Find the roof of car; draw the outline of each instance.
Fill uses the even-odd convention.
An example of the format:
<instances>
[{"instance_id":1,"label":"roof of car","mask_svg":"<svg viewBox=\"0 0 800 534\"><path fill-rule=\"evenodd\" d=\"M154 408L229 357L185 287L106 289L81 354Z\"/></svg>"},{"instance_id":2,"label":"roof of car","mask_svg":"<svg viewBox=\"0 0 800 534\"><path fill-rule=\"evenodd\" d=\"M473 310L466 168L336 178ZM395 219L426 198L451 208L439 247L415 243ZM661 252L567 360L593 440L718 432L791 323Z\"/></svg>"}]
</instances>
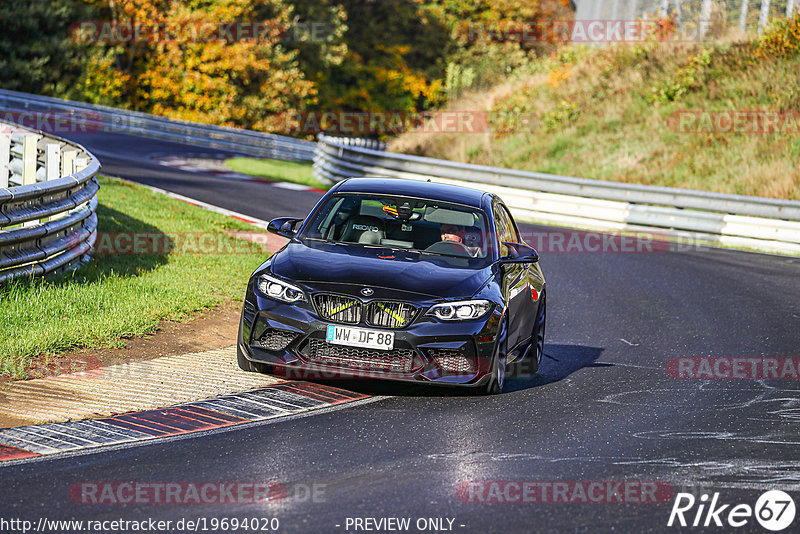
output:
<instances>
[{"instance_id":1,"label":"roof of car","mask_svg":"<svg viewBox=\"0 0 800 534\"><path fill-rule=\"evenodd\" d=\"M486 193L480 190L451 185L415 180L390 178L366 177L364 178L351 178L343 182L336 188L336 192L359 193L375 193L422 198L456 203L478 208L482 208L482 198Z\"/></svg>"}]
</instances>

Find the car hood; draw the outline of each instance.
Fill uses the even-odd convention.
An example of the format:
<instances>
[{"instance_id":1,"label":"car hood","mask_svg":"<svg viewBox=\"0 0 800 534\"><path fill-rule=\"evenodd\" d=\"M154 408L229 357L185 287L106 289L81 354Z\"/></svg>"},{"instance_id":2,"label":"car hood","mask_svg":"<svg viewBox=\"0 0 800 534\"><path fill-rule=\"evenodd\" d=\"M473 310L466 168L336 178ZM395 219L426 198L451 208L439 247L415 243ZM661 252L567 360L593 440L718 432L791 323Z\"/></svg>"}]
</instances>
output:
<instances>
[{"instance_id":1,"label":"car hood","mask_svg":"<svg viewBox=\"0 0 800 534\"><path fill-rule=\"evenodd\" d=\"M482 260L483 265L471 265L482 261L458 258L441 257L407 251L319 242L304 243L293 241L272 257L271 271L278 276L306 284L353 284L420 294L430 297L451 298L468 298L477 292L492 275L491 264L486 260Z\"/></svg>"}]
</instances>

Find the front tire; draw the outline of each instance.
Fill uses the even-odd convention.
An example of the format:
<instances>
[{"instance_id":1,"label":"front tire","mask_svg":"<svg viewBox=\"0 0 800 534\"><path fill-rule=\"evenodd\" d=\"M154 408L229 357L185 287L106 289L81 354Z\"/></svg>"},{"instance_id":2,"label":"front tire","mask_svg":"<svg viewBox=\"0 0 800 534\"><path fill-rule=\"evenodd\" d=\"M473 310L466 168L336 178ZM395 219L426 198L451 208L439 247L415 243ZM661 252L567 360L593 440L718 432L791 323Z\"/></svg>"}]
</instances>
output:
<instances>
[{"instance_id":1,"label":"front tire","mask_svg":"<svg viewBox=\"0 0 800 534\"><path fill-rule=\"evenodd\" d=\"M502 393L506 380L507 346L507 318L502 321L497 337L497 345L492 362L492 368L490 374L490 378L485 388L484 394L489 395L496 395Z\"/></svg>"},{"instance_id":2,"label":"front tire","mask_svg":"<svg viewBox=\"0 0 800 534\"><path fill-rule=\"evenodd\" d=\"M534 330L529 351L532 362L535 362L535 370L530 374L535 375L539 370L544 353L544 349L546 325L546 293L542 292L540 299L541 299L534 326Z\"/></svg>"}]
</instances>

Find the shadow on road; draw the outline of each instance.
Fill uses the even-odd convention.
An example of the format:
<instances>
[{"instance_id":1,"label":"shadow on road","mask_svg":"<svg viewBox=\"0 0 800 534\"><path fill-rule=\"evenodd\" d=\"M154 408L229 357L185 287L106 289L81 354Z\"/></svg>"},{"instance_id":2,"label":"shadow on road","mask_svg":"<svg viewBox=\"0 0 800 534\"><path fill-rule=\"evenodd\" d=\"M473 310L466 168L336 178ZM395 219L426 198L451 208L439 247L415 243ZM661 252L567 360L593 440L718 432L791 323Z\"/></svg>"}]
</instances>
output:
<instances>
[{"instance_id":1,"label":"shadow on road","mask_svg":"<svg viewBox=\"0 0 800 534\"><path fill-rule=\"evenodd\" d=\"M528 365L524 362L509 367L508 374L509 379L505 391L509 392L533 388L560 381L578 370L585 368L595 368L610 367L612 364L596 363L605 349L580 345L552 344L545 344L545 356L542 361L539 371L535 376L525 371Z\"/></svg>"}]
</instances>

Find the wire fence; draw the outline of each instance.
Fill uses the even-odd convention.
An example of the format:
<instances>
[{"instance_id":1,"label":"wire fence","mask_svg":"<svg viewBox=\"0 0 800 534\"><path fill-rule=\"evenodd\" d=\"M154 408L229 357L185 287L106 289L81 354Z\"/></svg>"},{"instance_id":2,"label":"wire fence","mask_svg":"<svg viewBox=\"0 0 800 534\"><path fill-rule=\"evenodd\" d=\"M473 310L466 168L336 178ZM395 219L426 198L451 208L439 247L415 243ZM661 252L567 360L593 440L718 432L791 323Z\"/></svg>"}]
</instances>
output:
<instances>
[{"instance_id":1,"label":"wire fence","mask_svg":"<svg viewBox=\"0 0 800 534\"><path fill-rule=\"evenodd\" d=\"M657 17L669 16L673 18L677 26L677 35L685 39L709 39L733 29L744 31L755 30L762 31L772 17L787 16L800 11L800 0L577 0L576 21L608 21L650 19Z\"/></svg>"}]
</instances>

